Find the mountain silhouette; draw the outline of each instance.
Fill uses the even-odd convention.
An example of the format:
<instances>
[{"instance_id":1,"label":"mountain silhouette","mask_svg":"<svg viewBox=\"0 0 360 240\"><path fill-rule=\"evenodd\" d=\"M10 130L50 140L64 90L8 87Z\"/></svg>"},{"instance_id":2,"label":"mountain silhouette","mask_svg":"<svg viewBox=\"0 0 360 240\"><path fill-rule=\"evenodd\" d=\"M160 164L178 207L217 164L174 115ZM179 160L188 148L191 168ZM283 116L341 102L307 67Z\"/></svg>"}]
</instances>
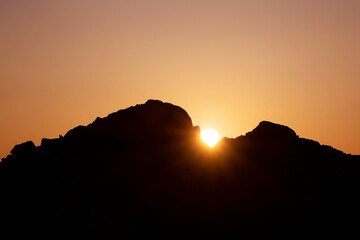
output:
<instances>
[{"instance_id":1,"label":"mountain silhouette","mask_svg":"<svg viewBox=\"0 0 360 240\"><path fill-rule=\"evenodd\" d=\"M15 146L10 153L0 164L0 210L0 235L2 239L22 237L31 237L53 239L142 239L146 238L175 239L231 239L235 238L250 239L266 238L271 239L285 238L292 239L359 238L358 232L360 207L359 187L360 179L360 157L344 153L329 146L321 145L317 141L301 138L288 127L266 121L261 122L253 131L234 139L224 138L211 149L200 141L200 127L194 126L186 111L177 106L156 100L150 100L143 104L134 106L97 119L87 126L78 126L57 139L42 139L40 147L30 141Z\"/></svg>"}]
</instances>

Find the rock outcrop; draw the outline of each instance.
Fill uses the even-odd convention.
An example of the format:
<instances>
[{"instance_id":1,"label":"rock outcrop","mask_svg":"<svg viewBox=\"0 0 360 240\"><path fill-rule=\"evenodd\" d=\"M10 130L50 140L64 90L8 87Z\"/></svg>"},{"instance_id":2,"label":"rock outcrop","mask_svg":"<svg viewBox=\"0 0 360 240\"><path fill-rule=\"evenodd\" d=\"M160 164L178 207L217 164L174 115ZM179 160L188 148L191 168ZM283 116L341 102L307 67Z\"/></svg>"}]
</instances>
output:
<instances>
[{"instance_id":1,"label":"rock outcrop","mask_svg":"<svg viewBox=\"0 0 360 240\"><path fill-rule=\"evenodd\" d=\"M98 118L87 126L79 126L56 139L43 139L39 147L30 142L15 146L10 155L0 163L1 196L0 201L0 236L31 237L54 239L98 239L187 238L228 239L238 238L247 239L266 238L270 239L287 238L295 239L360 236L358 230L360 169L359 156L348 155L329 146L320 145L317 141L300 138L288 127L264 121L252 131L235 139L223 138L212 150L200 142L200 129L192 124L191 118L181 107L155 100L150 100L143 104L121 110L104 118Z\"/></svg>"}]
</instances>

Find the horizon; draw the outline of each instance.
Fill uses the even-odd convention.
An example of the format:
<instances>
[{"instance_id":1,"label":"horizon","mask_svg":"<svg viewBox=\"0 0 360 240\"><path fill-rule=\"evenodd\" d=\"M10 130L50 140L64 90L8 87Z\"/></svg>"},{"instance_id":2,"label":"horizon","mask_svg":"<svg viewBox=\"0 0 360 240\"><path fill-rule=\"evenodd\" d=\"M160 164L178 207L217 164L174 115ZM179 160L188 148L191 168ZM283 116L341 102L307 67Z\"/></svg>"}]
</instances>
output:
<instances>
[{"instance_id":1,"label":"horizon","mask_svg":"<svg viewBox=\"0 0 360 240\"><path fill-rule=\"evenodd\" d=\"M211 148L215 146L225 138L230 139L234 139L245 136L249 133L251 133L263 123L270 123L271 126L281 126L287 128L296 133L297 137L304 139L311 140L317 142L322 146L327 146L334 147L329 145L323 144L313 139L304 138L298 135L295 130L288 126L278 123L265 120L260 122L252 129L243 134L235 136L236 137L220 136L218 134L216 129L208 128L203 128L200 126L193 124L193 128L199 127L201 134L199 135L199 139ZM146 102L142 103L135 104L126 108L120 109L111 113L110 113L100 119L107 119L110 115L115 114L120 111L126 110L131 108L144 106L147 103L153 101L171 105L177 107L179 107L184 110L188 114L186 110L175 104L157 99L148 99ZM51 139L60 139L66 135L69 132L75 129L80 126L85 126L85 127L89 126L95 122L99 117L86 124L75 126L68 130L63 134L59 134L58 137L50 138ZM216 140L212 139L210 140L204 138L203 133L209 130L213 134L218 135L218 136L214 138L220 137ZM41 146L42 139L49 139L47 138L41 138L40 142L37 143L30 139L27 141L22 142L15 145L13 147L20 145L26 142L33 142L37 148ZM356 154L349 154L355 156L360 156L360 155ZM341 149L335 149L343 152ZM191 121L192 121L190 114L189 116ZM0 155L0 161L2 157ZM9 152L10 156L12 154ZM4 157L5 159L8 155ZM345 154L349 153L344 152Z\"/></svg>"},{"instance_id":2,"label":"horizon","mask_svg":"<svg viewBox=\"0 0 360 240\"><path fill-rule=\"evenodd\" d=\"M143 0L135 1L46 1L37 0L33 1L1 1L0 6L0 26L2 33L0 46L0 158L6 157L15 145L31 140L38 146L42 138L54 139L79 125L88 125L98 117L104 117L118 110L145 103L149 99L158 99L181 107L189 114L194 125L202 129L213 128L223 137L235 138L253 130L263 120L291 127L301 138L311 139L352 155L360 155L360 96L360 73L357 66L360 61L360 2L355 0L341 1L288 1L284 0L264 1L184 1L180 2L160 0L153 2Z\"/></svg>"}]
</instances>

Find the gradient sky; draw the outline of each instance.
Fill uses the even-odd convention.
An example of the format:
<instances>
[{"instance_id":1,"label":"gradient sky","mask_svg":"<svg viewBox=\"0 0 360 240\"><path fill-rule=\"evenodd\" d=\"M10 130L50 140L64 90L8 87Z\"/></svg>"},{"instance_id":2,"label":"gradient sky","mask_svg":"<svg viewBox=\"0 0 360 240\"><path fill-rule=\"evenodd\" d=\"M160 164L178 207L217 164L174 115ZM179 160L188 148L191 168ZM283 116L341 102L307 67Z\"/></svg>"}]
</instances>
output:
<instances>
[{"instance_id":1,"label":"gradient sky","mask_svg":"<svg viewBox=\"0 0 360 240\"><path fill-rule=\"evenodd\" d=\"M351 154L360 154L360 0L295 0L203 1L139 0L124 1L98 0L51 0L0 0L0 157L5 157L14 145L31 139L39 146L41 138L55 138L76 126L90 124L97 116L104 117L116 110L143 103L148 99L159 99L183 107L192 118L194 125L199 125L203 129L209 127L216 128L221 136L236 137L252 130L260 121L265 120L289 126L301 137L309 138Z\"/></svg>"}]
</instances>

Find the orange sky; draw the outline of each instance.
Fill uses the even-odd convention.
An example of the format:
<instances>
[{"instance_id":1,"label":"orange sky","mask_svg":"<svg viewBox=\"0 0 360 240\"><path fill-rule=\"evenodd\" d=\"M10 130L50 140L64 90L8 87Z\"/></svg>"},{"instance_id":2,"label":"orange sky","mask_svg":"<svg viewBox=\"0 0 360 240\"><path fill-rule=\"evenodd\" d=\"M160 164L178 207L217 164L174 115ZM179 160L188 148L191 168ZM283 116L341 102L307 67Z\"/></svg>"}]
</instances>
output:
<instances>
[{"instance_id":1,"label":"orange sky","mask_svg":"<svg viewBox=\"0 0 360 240\"><path fill-rule=\"evenodd\" d=\"M49 0L16 1L0 1L0 157L5 157L14 145L31 139L38 145L43 137L54 138L81 124L87 125L98 116L103 117L114 111L144 102L148 99L158 99L178 105L188 111L195 125L217 129L221 136L236 137L252 130L262 119L290 126L301 137L313 139L351 154L360 154L360 0L288 0L210 1L133 0L129 1L91 0Z\"/></svg>"}]
</instances>

